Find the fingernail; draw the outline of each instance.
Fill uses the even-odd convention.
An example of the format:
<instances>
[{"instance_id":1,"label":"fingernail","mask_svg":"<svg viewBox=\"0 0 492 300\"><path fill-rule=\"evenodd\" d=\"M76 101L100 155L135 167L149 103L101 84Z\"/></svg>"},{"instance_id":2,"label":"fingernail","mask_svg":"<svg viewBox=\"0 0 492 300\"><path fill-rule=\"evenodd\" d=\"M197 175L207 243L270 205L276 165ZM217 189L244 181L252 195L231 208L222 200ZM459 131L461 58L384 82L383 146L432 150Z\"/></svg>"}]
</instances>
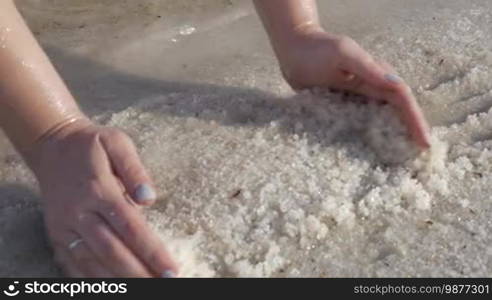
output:
<instances>
[{"instance_id":1,"label":"fingernail","mask_svg":"<svg viewBox=\"0 0 492 300\"><path fill-rule=\"evenodd\" d=\"M175 273L171 270L166 270L161 274L161 278L174 278L176 277Z\"/></svg>"},{"instance_id":2,"label":"fingernail","mask_svg":"<svg viewBox=\"0 0 492 300\"><path fill-rule=\"evenodd\" d=\"M425 137L424 138L425 140L423 144L424 148L427 149L431 148L432 144L432 140L431 131L429 128L425 133Z\"/></svg>"},{"instance_id":3,"label":"fingernail","mask_svg":"<svg viewBox=\"0 0 492 300\"><path fill-rule=\"evenodd\" d=\"M403 80L398 75L392 74L386 74L385 77L385 79L391 82L396 83L401 83Z\"/></svg>"},{"instance_id":4,"label":"fingernail","mask_svg":"<svg viewBox=\"0 0 492 300\"><path fill-rule=\"evenodd\" d=\"M137 186L135 193L135 200L139 203L144 203L152 201L156 199L156 194L154 190L150 185L146 184L141 184Z\"/></svg>"}]
</instances>

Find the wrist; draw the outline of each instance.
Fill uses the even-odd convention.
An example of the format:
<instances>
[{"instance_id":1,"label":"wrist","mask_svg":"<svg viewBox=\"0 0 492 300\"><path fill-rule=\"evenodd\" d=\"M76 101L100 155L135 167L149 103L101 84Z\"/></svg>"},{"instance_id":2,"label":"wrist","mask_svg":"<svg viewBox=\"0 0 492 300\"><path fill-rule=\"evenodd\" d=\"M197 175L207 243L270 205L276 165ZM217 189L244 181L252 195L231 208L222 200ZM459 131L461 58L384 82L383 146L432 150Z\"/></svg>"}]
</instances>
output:
<instances>
[{"instance_id":1,"label":"wrist","mask_svg":"<svg viewBox=\"0 0 492 300\"><path fill-rule=\"evenodd\" d=\"M47 141L59 139L73 132L89 126L93 124L86 116L82 115L78 115L76 116L70 116L59 122L50 128L38 138L35 140L34 145L47 142Z\"/></svg>"},{"instance_id":2,"label":"wrist","mask_svg":"<svg viewBox=\"0 0 492 300\"><path fill-rule=\"evenodd\" d=\"M335 51L337 41L341 36L326 32L319 24L313 23L307 23L296 27L292 30L290 36L283 43L279 43L274 47L281 71L284 77L291 86L298 86L297 81L306 75L306 69L316 69L315 65L319 63L319 60L314 58L322 57L328 60Z\"/></svg>"},{"instance_id":3,"label":"wrist","mask_svg":"<svg viewBox=\"0 0 492 300\"><path fill-rule=\"evenodd\" d=\"M36 172L36 168L39 164L39 162L43 155L42 154L45 150L47 145L59 142L70 135L91 126L94 126L93 122L85 116L81 114L76 116L70 116L57 123L32 142L30 146L19 151L28 165L35 174Z\"/></svg>"},{"instance_id":4,"label":"wrist","mask_svg":"<svg viewBox=\"0 0 492 300\"><path fill-rule=\"evenodd\" d=\"M274 49L277 57L282 64L286 60L288 61L290 57L299 55L297 54L308 48L317 46L321 40L325 43L327 41L337 39L337 35L326 32L319 23L308 22L310 23L304 23L292 28L285 39L274 42Z\"/></svg>"}]
</instances>

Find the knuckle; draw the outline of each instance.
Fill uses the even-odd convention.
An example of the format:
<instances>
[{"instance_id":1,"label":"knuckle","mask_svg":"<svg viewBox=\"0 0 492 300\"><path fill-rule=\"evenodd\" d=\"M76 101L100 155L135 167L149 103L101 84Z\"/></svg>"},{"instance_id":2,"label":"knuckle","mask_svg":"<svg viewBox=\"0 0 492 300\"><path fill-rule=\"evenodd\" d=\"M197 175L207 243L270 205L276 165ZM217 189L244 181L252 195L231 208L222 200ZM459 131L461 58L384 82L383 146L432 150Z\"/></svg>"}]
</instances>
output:
<instances>
[{"instance_id":1,"label":"knuckle","mask_svg":"<svg viewBox=\"0 0 492 300\"><path fill-rule=\"evenodd\" d=\"M339 52L343 53L357 45L357 43L352 39L346 36L341 36L336 42L336 47Z\"/></svg>"},{"instance_id":2,"label":"knuckle","mask_svg":"<svg viewBox=\"0 0 492 300\"><path fill-rule=\"evenodd\" d=\"M140 224L139 220L140 216L137 211L129 211L132 207L123 207L127 204L123 203L109 203L105 205L103 213L110 222L116 231L121 235L124 240L135 241L138 239L140 230L143 230L142 224Z\"/></svg>"},{"instance_id":3,"label":"knuckle","mask_svg":"<svg viewBox=\"0 0 492 300\"><path fill-rule=\"evenodd\" d=\"M121 216L123 212L122 203L117 202L113 201L102 201L99 206L101 214L101 215L107 217L105 218L112 217L119 217Z\"/></svg>"},{"instance_id":4,"label":"knuckle","mask_svg":"<svg viewBox=\"0 0 492 300\"><path fill-rule=\"evenodd\" d=\"M143 179L147 178L146 172L142 166L137 162L125 162L123 166L123 171L126 175L136 179Z\"/></svg>"},{"instance_id":5,"label":"knuckle","mask_svg":"<svg viewBox=\"0 0 492 300\"><path fill-rule=\"evenodd\" d=\"M76 224L84 221L87 217L88 210L86 209L87 205L86 201L71 201L70 204L65 206L61 212L64 214L56 216L51 216L53 225L56 226L56 222L58 222L62 219L65 219L68 224Z\"/></svg>"},{"instance_id":6,"label":"knuckle","mask_svg":"<svg viewBox=\"0 0 492 300\"><path fill-rule=\"evenodd\" d=\"M104 198L104 194L103 187L101 184L101 178L99 178L95 177L95 178L88 179L86 183L87 187L87 190L90 196L90 199L102 199ZM79 203L83 203L86 201L79 201Z\"/></svg>"}]
</instances>

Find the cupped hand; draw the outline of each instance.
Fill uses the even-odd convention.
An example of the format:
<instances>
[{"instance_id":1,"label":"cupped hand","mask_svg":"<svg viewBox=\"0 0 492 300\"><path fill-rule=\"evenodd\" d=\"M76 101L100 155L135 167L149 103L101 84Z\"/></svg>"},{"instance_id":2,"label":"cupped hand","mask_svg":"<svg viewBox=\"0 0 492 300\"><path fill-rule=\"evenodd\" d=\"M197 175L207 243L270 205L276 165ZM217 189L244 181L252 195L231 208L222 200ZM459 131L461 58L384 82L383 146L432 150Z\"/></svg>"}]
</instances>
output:
<instances>
[{"instance_id":1,"label":"cupped hand","mask_svg":"<svg viewBox=\"0 0 492 300\"><path fill-rule=\"evenodd\" d=\"M69 276L78 277L171 277L177 274L177 267L166 250L159 238L149 227L140 211L140 206L153 204L156 196L150 179L138 157L136 150L130 139L123 133L116 129L97 126L86 120L81 120L70 124L41 140L27 155L27 160L39 181L42 193L45 224L55 255L55 259Z\"/></svg>"},{"instance_id":2,"label":"cupped hand","mask_svg":"<svg viewBox=\"0 0 492 300\"><path fill-rule=\"evenodd\" d=\"M284 47L277 52L283 75L289 84L295 89L300 89L316 87L324 87L334 90L347 91L368 96L371 99L387 101L396 108L414 140L422 148L430 148L430 130L427 122L409 86L396 74L394 69L387 63L377 61L353 40L347 37L328 34L318 27L309 26L298 29L288 47Z\"/></svg>"}]
</instances>

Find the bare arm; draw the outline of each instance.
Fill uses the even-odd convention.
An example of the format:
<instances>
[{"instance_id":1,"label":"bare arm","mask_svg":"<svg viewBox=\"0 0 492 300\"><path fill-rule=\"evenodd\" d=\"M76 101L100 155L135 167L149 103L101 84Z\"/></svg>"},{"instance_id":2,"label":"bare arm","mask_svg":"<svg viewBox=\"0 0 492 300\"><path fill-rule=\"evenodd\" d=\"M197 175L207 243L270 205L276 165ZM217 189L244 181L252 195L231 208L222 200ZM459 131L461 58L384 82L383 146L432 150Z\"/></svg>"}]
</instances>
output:
<instances>
[{"instance_id":1,"label":"bare arm","mask_svg":"<svg viewBox=\"0 0 492 300\"><path fill-rule=\"evenodd\" d=\"M132 142L125 134L114 128L107 128L95 125L81 113L69 91L32 35L11 0L0 0L0 125L24 157L37 177L41 190L44 219L48 236L51 241L55 259L69 276L84 277L142 277L171 276L178 273L177 268L159 238L148 225L135 204L150 205L156 200L156 194L152 187L152 182L140 160Z\"/></svg>"},{"instance_id":2,"label":"bare arm","mask_svg":"<svg viewBox=\"0 0 492 300\"><path fill-rule=\"evenodd\" d=\"M84 119L72 96L48 59L34 38L11 0L1 0L0 5L0 125L19 150L25 150L31 147L34 142L48 132L76 119Z\"/></svg>"},{"instance_id":3,"label":"bare arm","mask_svg":"<svg viewBox=\"0 0 492 300\"><path fill-rule=\"evenodd\" d=\"M293 42L298 33L305 30L322 30L320 25L317 7L316 0L254 0L255 7L259 15L270 38L271 43L277 56L283 56L288 48Z\"/></svg>"}]
</instances>

